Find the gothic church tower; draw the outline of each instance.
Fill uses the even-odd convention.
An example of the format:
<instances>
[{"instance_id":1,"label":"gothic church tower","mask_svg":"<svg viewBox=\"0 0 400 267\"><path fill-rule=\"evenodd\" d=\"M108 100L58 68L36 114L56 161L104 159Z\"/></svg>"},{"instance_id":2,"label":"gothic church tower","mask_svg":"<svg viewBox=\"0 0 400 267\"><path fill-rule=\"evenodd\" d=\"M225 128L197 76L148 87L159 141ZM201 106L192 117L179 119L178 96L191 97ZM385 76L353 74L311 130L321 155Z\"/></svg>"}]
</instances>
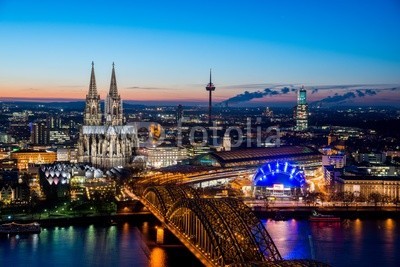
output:
<instances>
[{"instance_id":1,"label":"gothic church tower","mask_svg":"<svg viewBox=\"0 0 400 267\"><path fill-rule=\"evenodd\" d=\"M115 72L115 66L113 62L113 65L111 79L109 93L108 93L105 104L105 115L106 125L110 125L114 126L119 125L123 125L123 118L122 101L120 96L118 93Z\"/></svg>"},{"instance_id":2,"label":"gothic church tower","mask_svg":"<svg viewBox=\"0 0 400 267\"><path fill-rule=\"evenodd\" d=\"M94 67L94 63L92 62L91 76L90 80L89 91L87 95L86 96L86 100L84 118L84 125L93 125L91 126L101 125L102 116L100 106L100 96L98 95L95 77Z\"/></svg>"},{"instance_id":3,"label":"gothic church tower","mask_svg":"<svg viewBox=\"0 0 400 267\"><path fill-rule=\"evenodd\" d=\"M92 62L92 69L89 89L89 93L86 97L86 104L84 114L84 123L82 126L78 142L78 162L91 164L94 166L107 169L119 166L124 166L128 165L132 162L138 142L137 137L137 130L135 125L124 125L123 120L122 101L117 89L114 64L113 64L110 89L105 102L104 120L102 122L102 113L100 107L100 97L97 92L94 71L94 66Z\"/></svg>"}]
</instances>

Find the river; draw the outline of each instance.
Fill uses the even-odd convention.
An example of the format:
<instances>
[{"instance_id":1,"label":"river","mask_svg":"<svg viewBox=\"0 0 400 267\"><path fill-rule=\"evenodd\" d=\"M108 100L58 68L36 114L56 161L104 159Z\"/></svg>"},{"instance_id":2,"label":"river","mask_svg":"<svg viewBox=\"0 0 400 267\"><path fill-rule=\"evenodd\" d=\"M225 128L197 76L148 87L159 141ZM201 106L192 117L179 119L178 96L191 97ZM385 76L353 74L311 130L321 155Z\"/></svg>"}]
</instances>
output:
<instances>
[{"instance_id":1,"label":"river","mask_svg":"<svg viewBox=\"0 0 400 267\"><path fill-rule=\"evenodd\" d=\"M156 222L141 221L143 222L123 222L113 226L97 225L54 227L42 228L41 234L9 236L0 237L0 266L116 266L143 266L162 267L185 266L202 266L193 255L173 237L166 235L166 245L160 246L155 244ZM267 220L263 221L282 255L285 259L304 258L313 258L327 263L333 266L400 266L400 221L390 219L380 220L346 220L340 223L313 223L308 221L291 219L287 221L279 221Z\"/></svg>"}]
</instances>

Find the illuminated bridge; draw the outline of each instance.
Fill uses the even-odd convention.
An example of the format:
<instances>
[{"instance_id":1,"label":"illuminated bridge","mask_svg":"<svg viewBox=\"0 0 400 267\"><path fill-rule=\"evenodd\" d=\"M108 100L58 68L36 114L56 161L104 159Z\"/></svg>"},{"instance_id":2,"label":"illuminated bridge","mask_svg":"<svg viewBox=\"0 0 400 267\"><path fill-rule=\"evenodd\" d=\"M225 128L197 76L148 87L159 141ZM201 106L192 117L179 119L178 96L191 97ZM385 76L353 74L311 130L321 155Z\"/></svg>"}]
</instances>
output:
<instances>
[{"instance_id":1,"label":"illuminated bridge","mask_svg":"<svg viewBox=\"0 0 400 267\"><path fill-rule=\"evenodd\" d=\"M163 225L173 234L206 266L328 266L328 265L313 261L304 260L284 261L270 236L261 222L241 200L230 198L200 198L196 190L188 186L166 185L164 186L151 186L144 189L137 188L134 190L136 196L150 212L154 214Z\"/></svg>"}]
</instances>

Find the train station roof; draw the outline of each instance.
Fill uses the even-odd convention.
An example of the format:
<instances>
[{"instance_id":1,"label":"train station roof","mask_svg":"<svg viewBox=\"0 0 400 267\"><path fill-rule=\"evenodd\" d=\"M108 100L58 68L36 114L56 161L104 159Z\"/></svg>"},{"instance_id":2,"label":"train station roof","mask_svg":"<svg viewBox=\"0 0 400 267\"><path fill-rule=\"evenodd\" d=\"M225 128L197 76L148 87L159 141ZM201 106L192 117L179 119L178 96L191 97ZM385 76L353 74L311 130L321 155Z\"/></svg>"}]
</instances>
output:
<instances>
[{"instance_id":1,"label":"train station roof","mask_svg":"<svg viewBox=\"0 0 400 267\"><path fill-rule=\"evenodd\" d=\"M230 151L212 152L208 154L202 155L196 160L198 164L203 165L224 166L245 165L252 165L261 164L270 161L275 160L296 161L296 159L303 159L309 157L321 157L322 154L320 152L313 148L305 146L283 146L279 147L274 147L252 148L234 150Z\"/></svg>"}]
</instances>

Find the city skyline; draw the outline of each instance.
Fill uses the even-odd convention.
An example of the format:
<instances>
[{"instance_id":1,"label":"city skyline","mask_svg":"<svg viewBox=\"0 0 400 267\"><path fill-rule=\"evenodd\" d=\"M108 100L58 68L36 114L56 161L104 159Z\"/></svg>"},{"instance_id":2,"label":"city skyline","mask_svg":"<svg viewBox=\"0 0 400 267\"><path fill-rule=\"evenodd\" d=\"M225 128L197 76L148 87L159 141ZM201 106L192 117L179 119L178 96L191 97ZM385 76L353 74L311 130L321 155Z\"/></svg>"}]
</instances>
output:
<instances>
[{"instance_id":1,"label":"city skyline","mask_svg":"<svg viewBox=\"0 0 400 267\"><path fill-rule=\"evenodd\" d=\"M101 97L105 96L109 85L111 70L111 63L115 60L118 84L122 98L139 103L189 103L206 105L207 93L204 88L208 81L209 68L213 69L213 81L217 89L213 95L214 105L244 94L247 90L251 94L268 89L283 93L266 94L252 98L230 103L231 105L295 103L295 92L291 90L305 84L310 102L328 99L326 103L367 104L394 104L400 101L398 74L400 70L400 19L396 15L400 9L400 5L394 1L382 1L368 1L361 5L340 1L333 3L321 3L317 1L273 3L237 2L204 2L200 5L173 2L148 4L144 3L117 3L111 6L106 2L70 4L44 2L40 3L1 1L0 6L0 32L4 39L0 53L3 63L0 67L0 100L16 99L83 100L89 84L91 60L95 62L98 89ZM286 87L290 88L288 93L281 90Z\"/></svg>"}]
</instances>

